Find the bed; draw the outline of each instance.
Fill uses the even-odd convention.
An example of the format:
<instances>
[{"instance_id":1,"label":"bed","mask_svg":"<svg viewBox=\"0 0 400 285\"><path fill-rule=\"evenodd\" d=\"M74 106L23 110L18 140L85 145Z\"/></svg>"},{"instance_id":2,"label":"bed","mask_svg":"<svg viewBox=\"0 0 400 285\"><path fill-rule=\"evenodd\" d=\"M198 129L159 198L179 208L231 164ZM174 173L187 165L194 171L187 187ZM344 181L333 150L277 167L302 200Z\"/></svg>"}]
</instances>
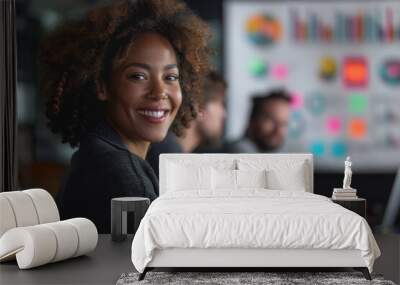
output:
<instances>
[{"instance_id":1,"label":"bed","mask_svg":"<svg viewBox=\"0 0 400 285\"><path fill-rule=\"evenodd\" d=\"M139 279L143 279L147 271L154 268L189 267L233 267L237 268L272 267L351 267L362 271L366 278L370 280L374 260L381 255L368 223L360 216L334 203L327 197L313 194L313 159L311 154L161 154L160 159L160 197L153 202L141 222L132 243L132 262L140 274Z\"/></svg>"}]
</instances>

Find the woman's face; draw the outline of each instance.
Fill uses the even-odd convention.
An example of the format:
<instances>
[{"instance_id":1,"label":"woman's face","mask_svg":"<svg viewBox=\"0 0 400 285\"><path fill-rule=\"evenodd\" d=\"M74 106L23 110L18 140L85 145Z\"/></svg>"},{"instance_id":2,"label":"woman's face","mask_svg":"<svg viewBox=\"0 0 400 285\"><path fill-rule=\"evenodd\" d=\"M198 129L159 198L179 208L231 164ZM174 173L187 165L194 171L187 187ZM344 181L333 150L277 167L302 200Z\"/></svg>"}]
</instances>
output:
<instances>
[{"instance_id":1,"label":"woman's face","mask_svg":"<svg viewBox=\"0 0 400 285\"><path fill-rule=\"evenodd\" d=\"M105 95L102 99L107 101L107 117L112 120L113 125L122 136L132 142L144 141L149 142L158 142L164 139L170 126L174 119L182 101L182 97L179 79L179 73L176 56L173 48L167 39L156 33L144 33L137 38L129 48L127 57L114 66L110 81L107 85Z\"/></svg>"}]
</instances>

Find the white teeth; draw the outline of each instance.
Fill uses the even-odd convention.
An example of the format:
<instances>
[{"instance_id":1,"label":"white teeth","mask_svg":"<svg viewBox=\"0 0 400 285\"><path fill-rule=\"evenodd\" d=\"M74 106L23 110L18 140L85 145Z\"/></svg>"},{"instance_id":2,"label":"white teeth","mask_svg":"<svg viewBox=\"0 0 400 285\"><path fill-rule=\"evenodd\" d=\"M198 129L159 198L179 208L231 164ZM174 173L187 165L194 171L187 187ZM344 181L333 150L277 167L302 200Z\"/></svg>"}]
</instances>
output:
<instances>
[{"instance_id":1,"label":"white teeth","mask_svg":"<svg viewBox=\"0 0 400 285\"><path fill-rule=\"evenodd\" d=\"M164 116L166 112L167 111L156 111L144 110L140 110L137 112L143 115L148 116L155 118L160 118Z\"/></svg>"}]
</instances>

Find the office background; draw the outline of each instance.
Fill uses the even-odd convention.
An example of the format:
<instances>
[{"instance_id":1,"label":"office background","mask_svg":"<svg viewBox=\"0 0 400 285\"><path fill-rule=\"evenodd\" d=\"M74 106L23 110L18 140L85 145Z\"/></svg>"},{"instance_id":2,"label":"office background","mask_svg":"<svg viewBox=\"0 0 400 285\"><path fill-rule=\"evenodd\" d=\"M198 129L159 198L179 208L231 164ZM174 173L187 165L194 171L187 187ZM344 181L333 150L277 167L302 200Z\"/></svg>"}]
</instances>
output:
<instances>
[{"instance_id":1,"label":"office background","mask_svg":"<svg viewBox=\"0 0 400 285\"><path fill-rule=\"evenodd\" d=\"M285 86L293 95L291 124L285 150L291 152L312 152L315 156L315 193L330 196L333 188L341 185L343 178L343 163L346 155L352 155L354 168L352 186L358 189L359 196L368 199L368 221L373 226L378 226L382 221L400 161L400 88L395 75L396 68L400 68L400 52L397 47L400 42L400 5L398 1L248 1L210 0L204 1L186 0L187 4L201 17L209 23L214 36L210 45L216 50L212 60L216 69L224 75L228 82L227 113L225 139L232 139L241 136L248 114L248 100L252 93L279 86ZM38 91L40 69L37 60L38 49L43 36L65 20L82 17L86 11L92 7L110 1L82 0L71 1L55 0L20 1L16 2L16 13L18 73L17 94L18 148L18 174L19 188L42 187L55 195L60 186L74 149L60 143L60 139L46 128L45 99ZM400 222L397 216L397 227Z\"/></svg>"}]
</instances>

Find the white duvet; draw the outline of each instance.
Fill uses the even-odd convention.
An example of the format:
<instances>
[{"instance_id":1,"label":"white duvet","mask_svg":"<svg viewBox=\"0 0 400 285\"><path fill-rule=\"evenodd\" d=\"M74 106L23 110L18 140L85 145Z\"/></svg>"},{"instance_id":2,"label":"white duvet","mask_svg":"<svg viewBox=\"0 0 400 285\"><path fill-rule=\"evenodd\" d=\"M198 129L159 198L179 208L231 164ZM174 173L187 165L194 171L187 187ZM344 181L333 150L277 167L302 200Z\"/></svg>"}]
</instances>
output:
<instances>
[{"instance_id":1,"label":"white duvet","mask_svg":"<svg viewBox=\"0 0 400 285\"><path fill-rule=\"evenodd\" d=\"M218 196L192 191L166 193L151 204L136 233L132 245L132 261L136 269L141 273L152 258L155 249L176 248L264 248L339 249L359 249L367 267L371 273L374 260L380 256L380 252L369 226L365 219L354 213L334 203L324 196L298 191L287 191L252 189L230 192L220 192Z\"/></svg>"}]
</instances>

